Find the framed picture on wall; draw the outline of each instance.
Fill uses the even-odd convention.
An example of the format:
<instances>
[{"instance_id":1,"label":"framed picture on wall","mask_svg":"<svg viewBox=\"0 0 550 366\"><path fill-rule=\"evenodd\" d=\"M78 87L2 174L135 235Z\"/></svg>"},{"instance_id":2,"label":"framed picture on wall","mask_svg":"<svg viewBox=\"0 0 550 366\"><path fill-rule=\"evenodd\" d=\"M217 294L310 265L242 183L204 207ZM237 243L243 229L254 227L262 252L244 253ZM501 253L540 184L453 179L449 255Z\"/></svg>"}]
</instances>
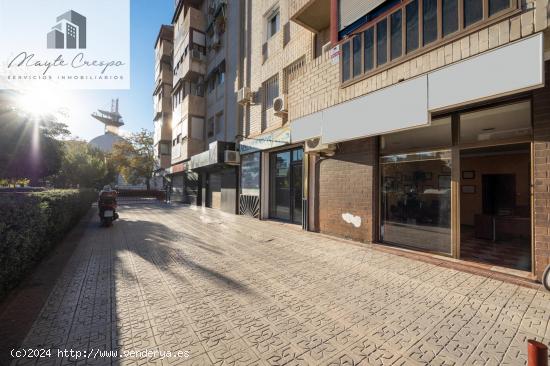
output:
<instances>
[{"instance_id":1,"label":"framed picture on wall","mask_svg":"<svg viewBox=\"0 0 550 366\"><path fill-rule=\"evenodd\" d=\"M465 179L475 179L475 171L463 171L462 174L462 178Z\"/></svg>"},{"instance_id":2,"label":"framed picture on wall","mask_svg":"<svg viewBox=\"0 0 550 366\"><path fill-rule=\"evenodd\" d=\"M449 175L439 175L438 180L438 189L450 189L451 187L451 176Z\"/></svg>"},{"instance_id":3,"label":"framed picture on wall","mask_svg":"<svg viewBox=\"0 0 550 366\"><path fill-rule=\"evenodd\" d=\"M462 188L462 193L468 194L472 194L476 193L476 186L474 185L463 185Z\"/></svg>"}]
</instances>

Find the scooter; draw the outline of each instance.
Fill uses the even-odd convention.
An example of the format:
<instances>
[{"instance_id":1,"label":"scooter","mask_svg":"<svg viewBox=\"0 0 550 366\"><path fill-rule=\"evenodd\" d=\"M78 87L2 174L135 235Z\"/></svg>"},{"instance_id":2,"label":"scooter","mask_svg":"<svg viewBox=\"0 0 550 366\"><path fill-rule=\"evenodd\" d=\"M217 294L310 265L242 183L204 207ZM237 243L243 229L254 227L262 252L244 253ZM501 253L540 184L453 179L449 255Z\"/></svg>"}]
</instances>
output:
<instances>
[{"instance_id":1,"label":"scooter","mask_svg":"<svg viewBox=\"0 0 550 366\"><path fill-rule=\"evenodd\" d=\"M102 225L107 227L111 226L114 220L118 219L118 213L116 212L117 206L117 191L104 191L106 190L100 192L98 203L99 213L99 217Z\"/></svg>"}]
</instances>

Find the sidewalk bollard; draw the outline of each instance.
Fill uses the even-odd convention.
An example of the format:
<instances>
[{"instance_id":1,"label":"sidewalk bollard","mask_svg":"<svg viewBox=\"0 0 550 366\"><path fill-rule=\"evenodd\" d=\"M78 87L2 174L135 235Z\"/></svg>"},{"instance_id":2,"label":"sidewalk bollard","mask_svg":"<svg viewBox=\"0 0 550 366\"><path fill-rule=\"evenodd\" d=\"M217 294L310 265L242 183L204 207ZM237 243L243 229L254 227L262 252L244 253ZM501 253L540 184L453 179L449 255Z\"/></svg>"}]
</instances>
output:
<instances>
[{"instance_id":1,"label":"sidewalk bollard","mask_svg":"<svg viewBox=\"0 0 550 366\"><path fill-rule=\"evenodd\" d=\"M528 340L528 366L548 366L548 347L544 344L534 340Z\"/></svg>"}]
</instances>

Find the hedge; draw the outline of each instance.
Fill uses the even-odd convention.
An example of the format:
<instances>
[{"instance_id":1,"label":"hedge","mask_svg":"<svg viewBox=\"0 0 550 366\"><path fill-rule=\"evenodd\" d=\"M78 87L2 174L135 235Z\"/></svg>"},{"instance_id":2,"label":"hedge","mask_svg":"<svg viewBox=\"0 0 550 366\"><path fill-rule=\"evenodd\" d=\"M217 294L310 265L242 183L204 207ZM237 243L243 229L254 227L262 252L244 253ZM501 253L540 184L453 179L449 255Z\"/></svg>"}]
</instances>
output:
<instances>
[{"instance_id":1,"label":"hedge","mask_svg":"<svg viewBox=\"0 0 550 366\"><path fill-rule=\"evenodd\" d=\"M25 274L57 243L58 243L89 209L92 202L97 199L97 193L92 190L49 190L49 191L30 193L0 193L0 299L11 289L17 285Z\"/></svg>"}]
</instances>

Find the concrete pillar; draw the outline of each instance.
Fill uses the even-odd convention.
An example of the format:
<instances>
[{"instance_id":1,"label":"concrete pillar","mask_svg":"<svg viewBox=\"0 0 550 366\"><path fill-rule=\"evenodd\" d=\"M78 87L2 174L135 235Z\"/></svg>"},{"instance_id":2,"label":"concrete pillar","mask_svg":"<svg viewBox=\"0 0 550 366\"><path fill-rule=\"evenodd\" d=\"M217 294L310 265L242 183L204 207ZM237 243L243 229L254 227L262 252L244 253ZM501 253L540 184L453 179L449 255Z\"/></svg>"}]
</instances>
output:
<instances>
[{"instance_id":1,"label":"concrete pillar","mask_svg":"<svg viewBox=\"0 0 550 366\"><path fill-rule=\"evenodd\" d=\"M331 1L330 6L330 36L331 44L334 45L338 42L338 17L339 19L338 12L338 0L329 0Z\"/></svg>"}]
</instances>

